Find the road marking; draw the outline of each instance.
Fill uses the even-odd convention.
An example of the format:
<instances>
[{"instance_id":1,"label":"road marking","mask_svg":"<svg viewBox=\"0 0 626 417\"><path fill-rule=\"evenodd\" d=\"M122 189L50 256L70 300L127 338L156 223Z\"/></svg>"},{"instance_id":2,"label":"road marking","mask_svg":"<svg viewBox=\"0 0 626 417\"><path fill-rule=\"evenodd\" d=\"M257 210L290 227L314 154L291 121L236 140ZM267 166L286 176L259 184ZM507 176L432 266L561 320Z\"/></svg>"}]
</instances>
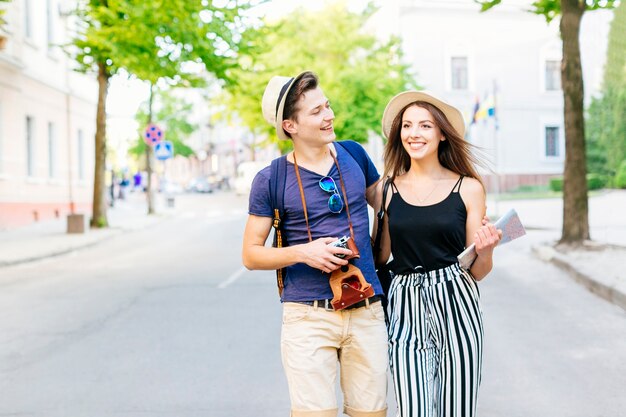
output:
<instances>
[{"instance_id":1,"label":"road marking","mask_svg":"<svg viewBox=\"0 0 626 417\"><path fill-rule=\"evenodd\" d=\"M247 270L243 265L240 269L235 272L229 277L224 281L218 285L218 289L223 289L227 287L232 284L242 276Z\"/></svg>"}]
</instances>

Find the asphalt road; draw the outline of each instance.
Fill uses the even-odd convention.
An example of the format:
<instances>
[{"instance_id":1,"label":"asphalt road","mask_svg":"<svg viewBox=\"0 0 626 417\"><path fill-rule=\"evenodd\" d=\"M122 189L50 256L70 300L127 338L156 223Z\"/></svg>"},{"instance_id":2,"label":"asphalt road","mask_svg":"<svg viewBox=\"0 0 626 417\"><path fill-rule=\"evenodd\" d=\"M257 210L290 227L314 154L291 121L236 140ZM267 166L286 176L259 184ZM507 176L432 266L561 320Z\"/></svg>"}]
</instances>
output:
<instances>
[{"instance_id":1,"label":"asphalt road","mask_svg":"<svg viewBox=\"0 0 626 417\"><path fill-rule=\"evenodd\" d=\"M279 358L280 311L273 271L250 272L241 267L240 251L245 215L245 199L225 194L179 197L175 215L150 228L109 239L94 247L64 256L0 270L0 416L90 417L109 416L212 416L288 416L289 405L287 389ZM528 237L497 249L496 268L481 286L485 323L485 360L478 415L486 417L514 416L626 416L626 313L580 288L561 271L532 257L529 244L546 237L539 232L531 232ZM391 393L390 410L395 410Z\"/></svg>"}]
</instances>

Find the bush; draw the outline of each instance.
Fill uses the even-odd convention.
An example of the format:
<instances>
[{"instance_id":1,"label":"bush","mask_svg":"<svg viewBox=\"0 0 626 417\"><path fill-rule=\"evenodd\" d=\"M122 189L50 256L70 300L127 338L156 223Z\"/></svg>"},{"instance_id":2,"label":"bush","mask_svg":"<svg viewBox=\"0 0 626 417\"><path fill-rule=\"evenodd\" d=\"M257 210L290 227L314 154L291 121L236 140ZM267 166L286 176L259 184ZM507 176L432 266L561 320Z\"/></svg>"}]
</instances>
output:
<instances>
[{"instance_id":1,"label":"bush","mask_svg":"<svg viewBox=\"0 0 626 417\"><path fill-rule=\"evenodd\" d=\"M615 178L615 186L618 188L622 188L622 189L626 188L626 160L623 160L620 165L616 175Z\"/></svg>"},{"instance_id":2,"label":"bush","mask_svg":"<svg viewBox=\"0 0 626 417\"><path fill-rule=\"evenodd\" d=\"M608 182L608 177L599 174L591 173L593 174L588 174L586 178L587 182L587 186L588 190L595 190L603 188ZM563 192L563 177L550 179L549 186L550 189L555 192ZM626 164L625 166L624 177L626 182Z\"/></svg>"},{"instance_id":3,"label":"bush","mask_svg":"<svg viewBox=\"0 0 626 417\"><path fill-rule=\"evenodd\" d=\"M549 184L550 189L555 192L561 192L563 189L563 179L564 178L561 177L557 178L551 178Z\"/></svg>"},{"instance_id":4,"label":"bush","mask_svg":"<svg viewBox=\"0 0 626 417\"><path fill-rule=\"evenodd\" d=\"M597 174L591 173L593 174L588 174L586 178L587 182L587 186L588 190L595 190L603 188L606 184L608 179L607 177L599 174Z\"/></svg>"}]
</instances>

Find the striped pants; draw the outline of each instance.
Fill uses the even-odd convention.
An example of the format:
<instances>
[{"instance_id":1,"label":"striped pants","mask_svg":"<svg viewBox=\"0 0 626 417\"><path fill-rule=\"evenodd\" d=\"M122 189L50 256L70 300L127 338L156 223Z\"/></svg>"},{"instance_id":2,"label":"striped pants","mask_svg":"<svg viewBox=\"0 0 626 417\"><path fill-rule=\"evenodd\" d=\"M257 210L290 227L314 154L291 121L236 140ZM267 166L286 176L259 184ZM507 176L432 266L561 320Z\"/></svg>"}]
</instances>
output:
<instances>
[{"instance_id":1,"label":"striped pants","mask_svg":"<svg viewBox=\"0 0 626 417\"><path fill-rule=\"evenodd\" d=\"M390 362L399 416L404 417L471 417L475 415L477 397L481 376L483 333L482 315L477 284L469 273L455 264L448 267L423 274L397 275L392 281L389 293L390 322L389 329L389 346Z\"/></svg>"}]
</instances>

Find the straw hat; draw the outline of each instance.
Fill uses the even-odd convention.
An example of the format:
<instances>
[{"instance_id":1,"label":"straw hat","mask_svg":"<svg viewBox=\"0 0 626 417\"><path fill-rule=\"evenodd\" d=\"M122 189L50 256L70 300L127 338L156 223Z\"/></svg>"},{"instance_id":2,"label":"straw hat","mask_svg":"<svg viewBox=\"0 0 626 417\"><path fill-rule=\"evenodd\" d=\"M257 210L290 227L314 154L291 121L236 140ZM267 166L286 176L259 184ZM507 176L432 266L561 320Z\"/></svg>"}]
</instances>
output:
<instances>
[{"instance_id":1,"label":"straw hat","mask_svg":"<svg viewBox=\"0 0 626 417\"><path fill-rule=\"evenodd\" d=\"M263 115L266 121L275 127L278 138L285 140L289 139L282 127L284 107L287 95L294 84L304 73L309 71L303 71L295 77L275 76L271 78L266 87L262 100L262 109Z\"/></svg>"},{"instance_id":2,"label":"straw hat","mask_svg":"<svg viewBox=\"0 0 626 417\"><path fill-rule=\"evenodd\" d=\"M429 92L423 91L405 91L393 97L387 105L383 114L382 123L382 128L384 136L388 139L393 121L400 111L409 104L417 101L421 101L429 103L441 110L462 139L465 133L465 123L461 112L453 106L437 98Z\"/></svg>"}]
</instances>

